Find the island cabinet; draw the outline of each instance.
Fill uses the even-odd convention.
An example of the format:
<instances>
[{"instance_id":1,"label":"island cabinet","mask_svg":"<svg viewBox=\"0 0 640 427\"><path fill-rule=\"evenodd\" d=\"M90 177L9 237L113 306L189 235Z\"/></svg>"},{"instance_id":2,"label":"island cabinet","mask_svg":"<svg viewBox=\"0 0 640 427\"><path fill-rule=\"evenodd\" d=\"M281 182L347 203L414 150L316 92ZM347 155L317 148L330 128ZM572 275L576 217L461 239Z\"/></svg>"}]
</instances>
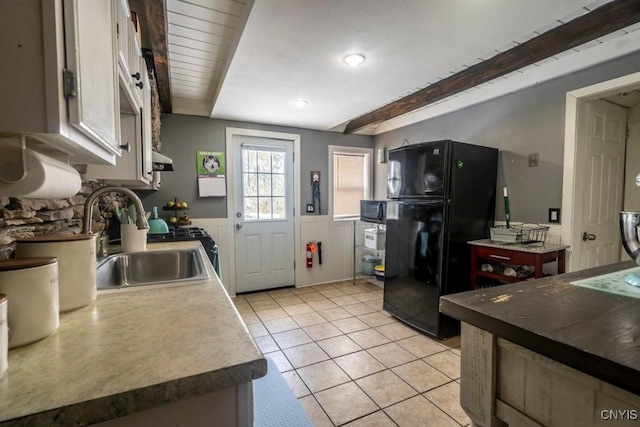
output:
<instances>
[{"instance_id":1,"label":"island cabinet","mask_svg":"<svg viewBox=\"0 0 640 427\"><path fill-rule=\"evenodd\" d=\"M0 70L0 137L13 138L27 134L27 145L38 150L58 153L75 163L115 164L119 151L118 53L116 23L116 2L109 0L21 0L0 2L0 48L3 65Z\"/></svg>"},{"instance_id":2,"label":"island cabinet","mask_svg":"<svg viewBox=\"0 0 640 427\"><path fill-rule=\"evenodd\" d=\"M533 278L540 278L544 276L543 267L545 263L556 262L557 266L556 270L557 274L565 273L565 254L567 246L547 243L538 243L529 245L494 242L489 239L468 241L471 247L471 288L476 289L480 287L486 287L486 283L493 283L518 282ZM507 274L507 268L511 268L511 275ZM481 278L491 279L486 281Z\"/></svg>"},{"instance_id":3,"label":"island cabinet","mask_svg":"<svg viewBox=\"0 0 640 427\"><path fill-rule=\"evenodd\" d=\"M579 280L595 277L633 267L633 263L627 262L519 283L443 296L440 300L440 312L461 320L461 359L460 404L475 426L576 426L587 427L640 425L640 343L636 326L640 323L640 299L585 288L571 284Z\"/></svg>"}]
</instances>

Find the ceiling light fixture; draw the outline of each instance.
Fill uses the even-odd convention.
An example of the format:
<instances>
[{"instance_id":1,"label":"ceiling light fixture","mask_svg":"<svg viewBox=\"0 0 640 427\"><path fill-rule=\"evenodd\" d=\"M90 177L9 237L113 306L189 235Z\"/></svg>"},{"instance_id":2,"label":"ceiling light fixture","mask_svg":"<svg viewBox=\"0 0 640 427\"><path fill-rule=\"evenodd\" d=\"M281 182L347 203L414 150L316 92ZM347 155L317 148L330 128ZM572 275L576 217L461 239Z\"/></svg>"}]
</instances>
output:
<instances>
[{"instance_id":1,"label":"ceiling light fixture","mask_svg":"<svg viewBox=\"0 0 640 427\"><path fill-rule=\"evenodd\" d=\"M344 58L344 62L346 63L352 67L356 67L362 64L363 63L365 59L363 55L359 54L353 54L349 55Z\"/></svg>"},{"instance_id":2,"label":"ceiling light fixture","mask_svg":"<svg viewBox=\"0 0 640 427\"><path fill-rule=\"evenodd\" d=\"M300 99L293 101L293 103L296 107L300 108L304 108L309 103L305 100Z\"/></svg>"}]
</instances>

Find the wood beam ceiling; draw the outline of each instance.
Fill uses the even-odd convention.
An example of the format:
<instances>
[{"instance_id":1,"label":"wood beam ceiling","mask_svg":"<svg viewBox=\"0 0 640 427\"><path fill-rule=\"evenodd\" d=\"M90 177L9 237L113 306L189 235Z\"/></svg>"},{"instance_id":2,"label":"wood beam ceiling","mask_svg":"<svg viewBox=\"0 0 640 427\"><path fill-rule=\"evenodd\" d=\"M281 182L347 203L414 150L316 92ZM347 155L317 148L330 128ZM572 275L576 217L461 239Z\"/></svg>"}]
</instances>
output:
<instances>
[{"instance_id":1,"label":"wood beam ceiling","mask_svg":"<svg viewBox=\"0 0 640 427\"><path fill-rule=\"evenodd\" d=\"M172 113L172 104L168 61L167 52L167 27L165 19L166 15L166 7L165 0L129 0L130 9L138 14L138 20L140 24L143 36L143 48L147 49L152 52L156 79L158 90L160 103L163 113Z\"/></svg>"},{"instance_id":2,"label":"wood beam ceiling","mask_svg":"<svg viewBox=\"0 0 640 427\"><path fill-rule=\"evenodd\" d=\"M408 113L450 96L494 79L605 35L636 23L640 21L640 0L617 0L606 4L580 17L546 32L515 47L442 80L373 111L353 119L347 124L344 133L350 134L364 128Z\"/></svg>"}]
</instances>

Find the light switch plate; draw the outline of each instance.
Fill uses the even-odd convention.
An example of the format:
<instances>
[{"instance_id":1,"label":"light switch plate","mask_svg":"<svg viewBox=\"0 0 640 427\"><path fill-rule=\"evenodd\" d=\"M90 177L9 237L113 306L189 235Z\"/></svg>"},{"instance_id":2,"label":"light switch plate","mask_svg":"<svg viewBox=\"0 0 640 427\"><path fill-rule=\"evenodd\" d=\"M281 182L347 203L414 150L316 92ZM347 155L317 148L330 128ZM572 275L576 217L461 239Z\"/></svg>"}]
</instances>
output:
<instances>
[{"instance_id":1,"label":"light switch plate","mask_svg":"<svg viewBox=\"0 0 640 427\"><path fill-rule=\"evenodd\" d=\"M560 208L549 208L549 213L548 222L551 223L560 223Z\"/></svg>"},{"instance_id":2,"label":"light switch plate","mask_svg":"<svg viewBox=\"0 0 640 427\"><path fill-rule=\"evenodd\" d=\"M306 207L306 212L308 213L312 213L314 212L314 208L313 204L307 204Z\"/></svg>"}]
</instances>

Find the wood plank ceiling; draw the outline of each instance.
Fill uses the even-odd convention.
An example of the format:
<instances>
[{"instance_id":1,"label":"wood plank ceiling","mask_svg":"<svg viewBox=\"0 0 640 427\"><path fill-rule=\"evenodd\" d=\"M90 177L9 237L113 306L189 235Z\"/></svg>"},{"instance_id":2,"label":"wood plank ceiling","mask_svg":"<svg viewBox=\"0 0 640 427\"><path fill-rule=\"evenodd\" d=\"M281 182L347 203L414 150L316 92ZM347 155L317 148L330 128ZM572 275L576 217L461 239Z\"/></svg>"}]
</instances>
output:
<instances>
[{"instance_id":1,"label":"wood plank ceiling","mask_svg":"<svg viewBox=\"0 0 640 427\"><path fill-rule=\"evenodd\" d=\"M163 111L250 122L314 129L376 134L406 124L405 117L440 103L490 85L495 96L503 95L496 89L505 81L533 71L536 81L543 81L541 69L552 69L545 79L563 74L562 64L580 63L582 68L639 49L640 0L495 0L479 3L442 2L434 0L404 0L390 7L387 0L262 0L129 0L132 11L138 9L143 29L143 47L153 56ZM355 70L346 67L341 58L354 51L364 53L367 59L365 66ZM563 58L574 58L592 47L603 53L584 55L590 58L564 62ZM309 107L301 110L292 105L295 98L309 99ZM599 45L611 46L615 38L614 49L597 49Z\"/></svg>"}]
</instances>

